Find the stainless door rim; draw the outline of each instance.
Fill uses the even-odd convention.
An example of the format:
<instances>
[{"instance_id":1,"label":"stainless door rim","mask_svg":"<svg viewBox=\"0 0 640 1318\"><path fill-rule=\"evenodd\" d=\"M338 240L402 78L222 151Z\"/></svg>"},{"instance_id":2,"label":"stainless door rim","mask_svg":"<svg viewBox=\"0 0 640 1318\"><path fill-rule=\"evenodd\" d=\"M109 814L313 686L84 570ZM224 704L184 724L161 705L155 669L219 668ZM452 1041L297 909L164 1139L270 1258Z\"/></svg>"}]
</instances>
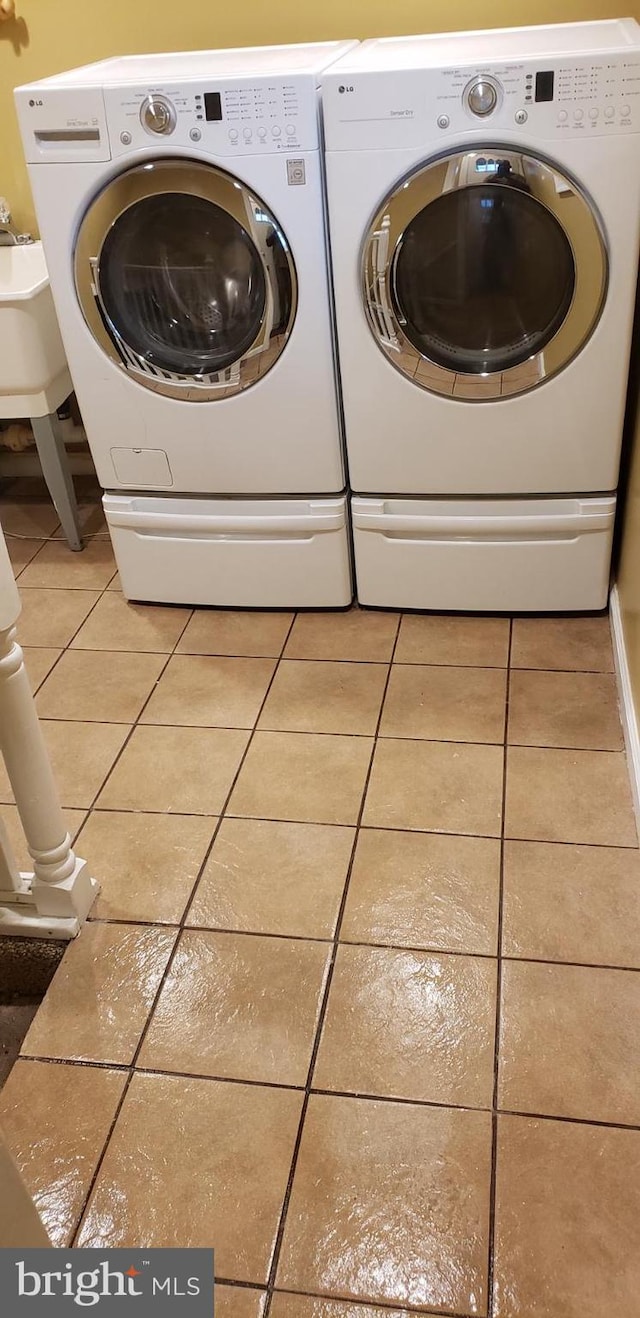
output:
<instances>
[{"instance_id":1,"label":"stainless door rim","mask_svg":"<svg viewBox=\"0 0 640 1318\"><path fill-rule=\"evenodd\" d=\"M608 283L608 257L603 229L595 209L576 182L554 163L536 154L500 144L474 145L473 149L460 149L431 159L403 176L386 197L374 217L365 236L361 261L361 290L368 323L379 347L397 370L427 391L474 401L492 401L530 391L559 372L575 358L594 330L604 305ZM405 333L402 316L394 297L394 266L406 227L436 199L456 190L491 183L491 175L476 170L476 162L485 158L509 165L513 181L502 179L499 186L522 191L522 187L556 219L567 239L574 259L575 285L572 300L563 322L542 349L523 363L501 371L479 374L451 370L433 361L419 351Z\"/></svg>"},{"instance_id":2,"label":"stainless door rim","mask_svg":"<svg viewBox=\"0 0 640 1318\"><path fill-rule=\"evenodd\" d=\"M234 395L249 387L274 364L286 345L295 321L298 298L297 274L290 246L277 221L263 201L241 181L212 164L182 156L141 162L129 167L105 185L88 207L78 229L74 252L74 274L77 297L86 323L93 336L110 360L147 388L162 395L188 401L209 401ZM164 193L189 195L210 202L228 213L250 234L264 273L266 293L265 306L255 339L233 365L216 373L204 375L182 375L151 364L128 344L108 316L100 291L100 260L106 237L120 217L139 202ZM291 288L291 305L286 325L274 335L273 318L274 297L271 273L251 231L251 220L271 225L287 264Z\"/></svg>"}]
</instances>

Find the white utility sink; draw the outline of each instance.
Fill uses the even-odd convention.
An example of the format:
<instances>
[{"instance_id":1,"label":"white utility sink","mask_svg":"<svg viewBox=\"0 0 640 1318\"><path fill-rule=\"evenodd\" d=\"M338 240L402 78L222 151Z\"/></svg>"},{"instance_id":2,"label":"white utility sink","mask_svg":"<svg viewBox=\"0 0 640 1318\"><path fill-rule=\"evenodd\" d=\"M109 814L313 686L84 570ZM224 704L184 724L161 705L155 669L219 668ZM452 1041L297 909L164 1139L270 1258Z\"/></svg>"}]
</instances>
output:
<instances>
[{"instance_id":1,"label":"white utility sink","mask_svg":"<svg viewBox=\"0 0 640 1318\"><path fill-rule=\"evenodd\" d=\"M41 242L0 247L0 417L42 415L44 399L62 375L67 376L66 359L54 308L44 254ZM44 412L52 409L47 405Z\"/></svg>"}]
</instances>

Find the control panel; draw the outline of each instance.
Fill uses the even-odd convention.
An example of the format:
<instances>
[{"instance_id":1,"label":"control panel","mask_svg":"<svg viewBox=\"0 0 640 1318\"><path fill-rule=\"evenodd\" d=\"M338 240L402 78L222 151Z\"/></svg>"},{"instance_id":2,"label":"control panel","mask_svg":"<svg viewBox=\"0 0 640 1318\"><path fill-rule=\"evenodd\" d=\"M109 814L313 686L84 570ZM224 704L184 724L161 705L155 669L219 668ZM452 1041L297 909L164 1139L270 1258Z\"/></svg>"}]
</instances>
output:
<instances>
[{"instance_id":1,"label":"control panel","mask_svg":"<svg viewBox=\"0 0 640 1318\"><path fill-rule=\"evenodd\" d=\"M255 154L317 148L319 144L317 120L317 93L309 79L302 82L293 79L255 82L238 80L232 84L184 84L180 87L168 86L105 89L104 96L113 157L160 142L173 146L199 145L217 155Z\"/></svg>"},{"instance_id":2,"label":"control panel","mask_svg":"<svg viewBox=\"0 0 640 1318\"><path fill-rule=\"evenodd\" d=\"M630 51L593 58L527 60L453 68L355 71L348 81L330 73L323 80L325 131L328 150L418 144L422 141L475 130L494 132L525 127L541 139L640 131L640 54Z\"/></svg>"}]
</instances>

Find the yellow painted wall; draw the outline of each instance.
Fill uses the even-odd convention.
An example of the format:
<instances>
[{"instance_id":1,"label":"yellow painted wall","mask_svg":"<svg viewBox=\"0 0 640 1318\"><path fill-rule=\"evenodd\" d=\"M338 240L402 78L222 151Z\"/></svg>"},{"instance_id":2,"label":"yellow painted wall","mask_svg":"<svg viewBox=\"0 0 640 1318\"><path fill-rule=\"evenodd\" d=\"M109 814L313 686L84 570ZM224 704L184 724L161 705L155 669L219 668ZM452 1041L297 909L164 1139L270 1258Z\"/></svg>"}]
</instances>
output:
<instances>
[{"instance_id":1,"label":"yellow painted wall","mask_svg":"<svg viewBox=\"0 0 640 1318\"><path fill-rule=\"evenodd\" d=\"M469 0L318 0L179 0L16 0L18 22L0 23L0 194L9 197L18 227L34 230L35 220L14 112L12 87L84 63L116 54L399 34L405 33L615 17L626 12L640 18L640 0L625 5L623 0L486 0L482 6Z\"/></svg>"}]
</instances>

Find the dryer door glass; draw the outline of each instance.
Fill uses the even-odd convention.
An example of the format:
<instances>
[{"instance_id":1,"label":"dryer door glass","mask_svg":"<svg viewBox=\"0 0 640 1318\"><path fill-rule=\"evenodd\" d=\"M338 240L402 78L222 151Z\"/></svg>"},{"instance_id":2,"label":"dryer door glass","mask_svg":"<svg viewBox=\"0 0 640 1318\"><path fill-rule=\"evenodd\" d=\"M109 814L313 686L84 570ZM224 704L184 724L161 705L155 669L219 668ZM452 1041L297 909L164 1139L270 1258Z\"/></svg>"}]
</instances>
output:
<instances>
[{"instance_id":1,"label":"dryer door glass","mask_svg":"<svg viewBox=\"0 0 640 1318\"><path fill-rule=\"evenodd\" d=\"M208 401L232 396L261 380L283 352L294 323L297 306L297 277L287 238L264 202L239 180L216 167L191 160L169 158L129 168L112 180L90 205L79 228L74 257L76 292L86 323L105 353L144 387L180 400Z\"/></svg>"},{"instance_id":2,"label":"dryer door glass","mask_svg":"<svg viewBox=\"0 0 640 1318\"><path fill-rule=\"evenodd\" d=\"M596 211L578 185L554 165L533 155L495 146L444 155L403 177L381 204L365 239L362 266L362 294L371 331L388 360L418 388L475 402L507 398L534 388L566 367L586 344L600 318L608 283L607 249Z\"/></svg>"},{"instance_id":3,"label":"dryer door glass","mask_svg":"<svg viewBox=\"0 0 640 1318\"><path fill-rule=\"evenodd\" d=\"M99 273L102 302L109 323L132 350L154 367L183 375L205 375L225 369L243 356L258 336L266 305L266 282L262 262L250 235L232 215L204 198L175 193L144 198L119 216L106 238L100 257Z\"/></svg>"},{"instance_id":4,"label":"dryer door glass","mask_svg":"<svg viewBox=\"0 0 640 1318\"><path fill-rule=\"evenodd\" d=\"M562 324L569 309L575 289L575 270L571 246L556 217L528 194L495 183L445 194L423 209L406 227L394 263L393 293L399 318L410 341L424 357L447 369L475 374L504 371L525 361L543 349Z\"/></svg>"}]
</instances>

